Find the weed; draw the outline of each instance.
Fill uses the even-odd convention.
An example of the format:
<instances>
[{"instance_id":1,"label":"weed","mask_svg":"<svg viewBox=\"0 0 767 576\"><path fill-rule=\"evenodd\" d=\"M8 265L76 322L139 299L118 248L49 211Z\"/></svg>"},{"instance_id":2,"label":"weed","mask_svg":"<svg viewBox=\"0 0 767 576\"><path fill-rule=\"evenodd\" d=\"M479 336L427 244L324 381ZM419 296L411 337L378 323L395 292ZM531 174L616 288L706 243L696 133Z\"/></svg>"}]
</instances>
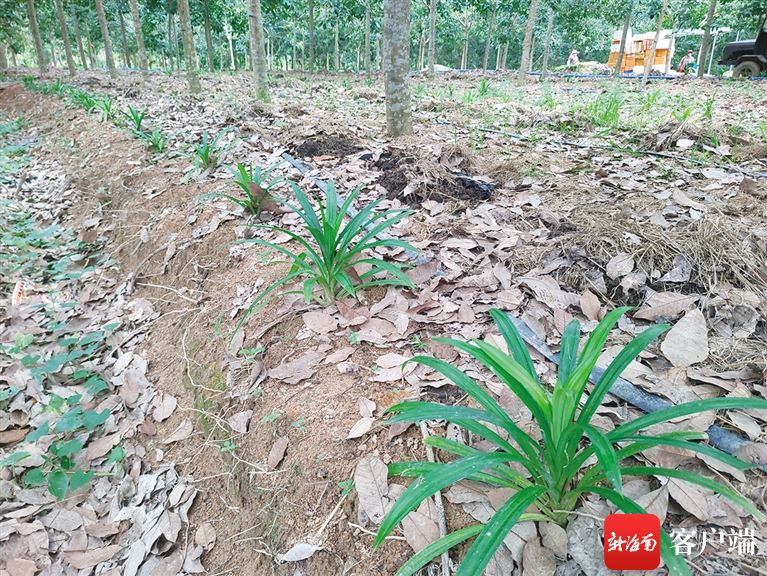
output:
<instances>
[{"instance_id":1,"label":"weed","mask_svg":"<svg viewBox=\"0 0 767 576\"><path fill-rule=\"evenodd\" d=\"M355 490L354 485L353 478L349 478L348 480L344 481L337 481L338 486L342 489L341 495L342 497L346 496L350 494Z\"/></svg>"},{"instance_id":2,"label":"weed","mask_svg":"<svg viewBox=\"0 0 767 576\"><path fill-rule=\"evenodd\" d=\"M272 422L278 418L280 417L281 413L273 410L270 414L264 417L260 420L264 423L268 423Z\"/></svg>"},{"instance_id":3,"label":"weed","mask_svg":"<svg viewBox=\"0 0 767 576\"><path fill-rule=\"evenodd\" d=\"M120 113L129 123L129 127L135 132L142 132L141 127L142 122L146 115L147 111L146 109L140 112L129 105L127 112L120 109Z\"/></svg>"},{"instance_id":4,"label":"weed","mask_svg":"<svg viewBox=\"0 0 767 576\"><path fill-rule=\"evenodd\" d=\"M715 99L716 98L712 97L707 99L704 103L703 114L703 118L710 121L713 117L713 110Z\"/></svg>"},{"instance_id":5,"label":"weed","mask_svg":"<svg viewBox=\"0 0 767 576\"><path fill-rule=\"evenodd\" d=\"M767 408L767 401L750 398L724 397L677 405L635 418L605 434L590 422L618 376L648 344L670 327L666 325L652 325L622 349L602 375L583 404L579 406L592 372L612 327L629 308L619 308L609 313L594 329L578 356L581 330L577 319L568 324L561 339L559 371L552 393L539 382L531 356L508 315L497 308L490 311L512 355L507 354L494 346L477 338L471 343L450 339L438 340L470 355L490 370L524 403L539 426L541 440L521 429L488 392L463 372L445 361L419 355L413 360L445 375L482 407L449 406L430 402L405 402L386 410L397 414L388 422L439 420L450 421L493 443L497 451L481 451L438 436L427 437L425 443L459 456L450 462L406 462L389 464L389 474L418 477L397 500L382 522L374 544L375 550L400 521L430 495L464 479L478 480L494 486L510 489L513 494L486 524L471 525L448 535L425 547L400 568L398 576L412 575L435 556L472 537L477 536L458 569L458 574L481 574L504 538L518 521L535 520L565 524L581 497L591 492L607 500L628 514L648 513L633 500L622 494L624 476L672 477L702 486L734 501L760 521L764 516L752 503L731 488L687 470L643 465L620 466L621 461L650 448L671 446L702 454L742 470L755 466L698 441L706 438L702 432L682 430L654 435L640 432L655 424L711 410ZM675 554L673 542L665 531L660 534L661 555L672 575L690 574L684 558ZM526 512L531 504L538 510ZM595 463L583 468L590 459Z\"/></svg>"},{"instance_id":6,"label":"weed","mask_svg":"<svg viewBox=\"0 0 767 576\"><path fill-rule=\"evenodd\" d=\"M614 91L601 93L590 103L586 107L584 111L586 115L594 126L610 128L616 128L620 121L620 110L624 99L622 93Z\"/></svg>"},{"instance_id":7,"label":"weed","mask_svg":"<svg viewBox=\"0 0 767 576\"><path fill-rule=\"evenodd\" d=\"M471 88L463 92L462 97L462 101L467 104L471 104L475 102L476 100L476 94Z\"/></svg>"},{"instance_id":8,"label":"weed","mask_svg":"<svg viewBox=\"0 0 767 576\"><path fill-rule=\"evenodd\" d=\"M485 79L481 79L477 89L477 94L480 98L484 98L489 95L489 91L490 85L489 81Z\"/></svg>"},{"instance_id":9,"label":"weed","mask_svg":"<svg viewBox=\"0 0 767 576\"><path fill-rule=\"evenodd\" d=\"M53 85L51 87L51 92L59 97L63 97L67 89L67 87L62 83L60 78L57 78Z\"/></svg>"},{"instance_id":10,"label":"weed","mask_svg":"<svg viewBox=\"0 0 767 576\"><path fill-rule=\"evenodd\" d=\"M695 106L689 106L685 108L680 112L672 111L672 116L676 119L679 124L684 124L689 120L692 115Z\"/></svg>"},{"instance_id":11,"label":"weed","mask_svg":"<svg viewBox=\"0 0 767 576\"><path fill-rule=\"evenodd\" d=\"M71 92L71 98L74 103L79 105L86 110L89 115L96 107L96 101L91 95L84 91L77 89L73 89Z\"/></svg>"},{"instance_id":12,"label":"weed","mask_svg":"<svg viewBox=\"0 0 767 576\"><path fill-rule=\"evenodd\" d=\"M265 350L263 346L257 346L259 347L248 349L243 349L239 350L238 355L242 355L244 357L247 364L251 364L255 362L255 356L261 353Z\"/></svg>"},{"instance_id":13,"label":"weed","mask_svg":"<svg viewBox=\"0 0 767 576\"><path fill-rule=\"evenodd\" d=\"M235 449L235 445L233 441L230 439L226 439L222 444L219 450L223 453L230 452L234 450Z\"/></svg>"},{"instance_id":14,"label":"weed","mask_svg":"<svg viewBox=\"0 0 767 576\"><path fill-rule=\"evenodd\" d=\"M421 337L420 332L413 335L411 339L411 346L420 351L425 351L428 347L428 345L422 341Z\"/></svg>"},{"instance_id":15,"label":"weed","mask_svg":"<svg viewBox=\"0 0 767 576\"><path fill-rule=\"evenodd\" d=\"M240 206L247 212L257 217L260 215L264 201L268 199L268 191L285 180L283 176L277 176L265 184L265 181L272 171L276 169L280 164L275 165L262 171L260 166L253 167L252 162L247 169L242 163L238 163L236 168L228 167L235 178L235 183L245 192L245 198L239 198L220 192L212 192L199 197L203 200L216 197L223 197L228 199Z\"/></svg>"},{"instance_id":16,"label":"weed","mask_svg":"<svg viewBox=\"0 0 767 576\"><path fill-rule=\"evenodd\" d=\"M361 342L358 333L351 330L350 329L349 335L349 339L351 344L354 345L359 345Z\"/></svg>"},{"instance_id":17,"label":"weed","mask_svg":"<svg viewBox=\"0 0 767 576\"><path fill-rule=\"evenodd\" d=\"M299 417L296 421L292 422L291 426L301 432L306 432L305 419L304 417Z\"/></svg>"},{"instance_id":18,"label":"weed","mask_svg":"<svg viewBox=\"0 0 767 576\"><path fill-rule=\"evenodd\" d=\"M421 98L425 95L426 87L422 82L419 82L413 86L413 96L420 99Z\"/></svg>"},{"instance_id":19,"label":"weed","mask_svg":"<svg viewBox=\"0 0 767 576\"><path fill-rule=\"evenodd\" d=\"M356 295L357 290L380 285L402 285L412 288L416 288L403 272L402 265L389 262L375 256L364 256L364 251L381 247L398 247L415 251L408 243L394 238L376 239L377 235L409 215L412 211L404 209L390 209L378 214L374 211L380 199L364 207L344 226L344 218L361 188L354 189L342 206L338 206L338 198L333 181L327 181L326 204L317 196L317 209L295 183L291 183L300 208L282 199L276 200L294 211L304 223L316 247L293 231L274 226L264 225L255 226L287 234L304 249L298 254L284 247L259 238L241 240L266 246L286 256L293 264L287 275L271 285L256 298L238 325L236 330L254 309L258 310L274 297L265 299L274 290L302 276L306 276L302 289L286 293L303 293L306 302L316 299L322 306L328 306L340 297ZM370 265L371 269L359 274L359 285L355 286L351 275L356 264ZM381 273L387 273L394 278L376 278Z\"/></svg>"}]
</instances>

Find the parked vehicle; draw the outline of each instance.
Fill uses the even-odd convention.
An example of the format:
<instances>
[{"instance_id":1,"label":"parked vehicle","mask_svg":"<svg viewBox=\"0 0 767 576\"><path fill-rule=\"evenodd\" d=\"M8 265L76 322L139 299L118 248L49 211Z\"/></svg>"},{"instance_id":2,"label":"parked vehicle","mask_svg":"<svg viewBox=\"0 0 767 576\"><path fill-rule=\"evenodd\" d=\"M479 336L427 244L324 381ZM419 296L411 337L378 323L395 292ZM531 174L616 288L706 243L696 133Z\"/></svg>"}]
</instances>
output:
<instances>
[{"instance_id":1,"label":"parked vehicle","mask_svg":"<svg viewBox=\"0 0 767 576\"><path fill-rule=\"evenodd\" d=\"M717 62L721 65L730 65L734 66L732 78L745 78L755 76L761 76L763 72L767 72L767 17L762 23L756 39L732 42L726 44L723 50L722 59Z\"/></svg>"}]
</instances>

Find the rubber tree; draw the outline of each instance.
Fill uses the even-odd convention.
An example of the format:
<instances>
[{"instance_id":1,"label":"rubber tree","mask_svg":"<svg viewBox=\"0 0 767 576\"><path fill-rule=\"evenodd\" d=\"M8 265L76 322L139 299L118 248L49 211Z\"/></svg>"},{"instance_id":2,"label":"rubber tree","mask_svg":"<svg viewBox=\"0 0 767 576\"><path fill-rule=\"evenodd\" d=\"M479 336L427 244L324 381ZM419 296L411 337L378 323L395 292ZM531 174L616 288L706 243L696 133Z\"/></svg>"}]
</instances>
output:
<instances>
[{"instance_id":1,"label":"rubber tree","mask_svg":"<svg viewBox=\"0 0 767 576\"><path fill-rule=\"evenodd\" d=\"M55 0L56 9L59 22L61 28L61 32L64 45L68 68L70 76L74 76L76 72L76 68L72 52L71 46L62 0Z\"/></svg>"},{"instance_id":2,"label":"rubber tree","mask_svg":"<svg viewBox=\"0 0 767 576\"><path fill-rule=\"evenodd\" d=\"M187 80L189 85L189 89L192 94L197 94L201 92L201 87L198 75L197 58L192 27L188 0L177 0L177 6L182 38L182 42Z\"/></svg>"},{"instance_id":3,"label":"rubber tree","mask_svg":"<svg viewBox=\"0 0 767 576\"><path fill-rule=\"evenodd\" d=\"M486 35L485 46L482 65L482 70L485 74L487 70L492 37L493 27L498 6L495 2L492 2L488 8L489 12L487 33Z\"/></svg>"},{"instance_id":4,"label":"rubber tree","mask_svg":"<svg viewBox=\"0 0 767 576\"><path fill-rule=\"evenodd\" d=\"M428 52L427 64L428 68L428 76L434 76L435 55L436 33L436 24L437 0L430 0L429 5L429 29Z\"/></svg>"},{"instance_id":5,"label":"rubber tree","mask_svg":"<svg viewBox=\"0 0 767 576\"><path fill-rule=\"evenodd\" d=\"M410 67L410 0L384 0L383 39L383 65L387 127L388 134L393 137L412 134L412 115L409 83Z\"/></svg>"},{"instance_id":6,"label":"rubber tree","mask_svg":"<svg viewBox=\"0 0 767 576\"><path fill-rule=\"evenodd\" d=\"M211 28L210 5L210 0L203 0L203 6L204 28L205 33L208 71L212 73L214 72L214 54Z\"/></svg>"},{"instance_id":7,"label":"rubber tree","mask_svg":"<svg viewBox=\"0 0 767 576\"><path fill-rule=\"evenodd\" d=\"M88 66L79 29L76 7L74 0L70 0L70 7L73 26L74 31L80 59L81 63L83 69L88 69Z\"/></svg>"},{"instance_id":8,"label":"rubber tree","mask_svg":"<svg viewBox=\"0 0 767 576\"><path fill-rule=\"evenodd\" d=\"M704 32L701 44L701 59L700 57L697 73L697 78L702 78L705 70L705 64L710 56L711 40L711 26L716 8L717 0L710 0L707 14L704 26Z\"/></svg>"},{"instance_id":9,"label":"rubber tree","mask_svg":"<svg viewBox=\"0 0 767 576\"><path fill-rule=\"evenodd\" d=\"M314 71L315 51L314 26L314 0L308 0L308 25L309 47L309 62L308 71L311 75Z\"/></svg>"},{"instance_id":10,"label":"rubber tree","mask_svg":"<svg viewBox=\"0 0 767 576\"><path fill-rule=\"evenodd\" d=\"M548 69L548 63L550 54L553 23L555 14L555 10L553 5L549 6L547 27L542 66L541 73L541 81L546 81Z\"/></svg>"},{"instance_id":11,"label":"rubber tree","mask_svg":"<svg viewBox=\"0 0 767 576\"><path fill-rule=\"evenodd\" d=\"M626 11L619 48L615 69L613 73L613 79L617 81L620 76L623 60L625 56L625 52L628 34L628 30L629 30L634 3L633 0L629 2L629 3Z\"/></svg>"},{"instance_id":12,"label":"rubber tree","mask_svg":"<svg viewBox=\"0 0 767 576\"><path fill-rule=\"evenodd\" d=\"M103 40L106 61L110 76L113 78L117 78L117 73L114 60L107 22L102 0L95 0L96 9Z\"/></svg>"},{"instance_id":13,"label":"rubber tree","mask_svg":"<svg viewBox=\"0 0 767 576\"><path fill-rule=\"evenodd\" d=\"M248 0L248 20L251 50L251 60L253 64L253 68L256 97L261 100L267 102L269 101L269 96L267 70L267 62L265 50L264 29L260 0Z\"/></svg>"},{"instance_id":14,"label":"rubber tree","mask_svg":"<svg viewBox=\"0 0 767 576\"><path fill-rule=\"evenodd\" d=\"M38 65L41 74L45 74L47 71L47 67L43 45L37 21L35 8L33 0L27 0L27 8L30 28L34 41Z\"/></svg>"},{"instance_id":15,"label":"rubber tree","mask_svg":"<svg viewBox=\"0 0 767 576\"><path fill-rule=\"evenodd\" d=\"M371 32L371 0L366 0L365 5L365 25L364 54L364 62L367 79L370 80L371 74L371 40L370 36Z\"/></svg>"},{"instance_id":16,"label":"rubber tree","mask_svg":"<svg viewBox=\"0 0 767 576\"><path fill-rule=\"evenodd\" d=\"M668 4L668 0L663 0L660 13L658 17L658 21L656 29L656 32L650 52L649 61L645 63L643 77L643 83L647 84L649 74L653 66L656 53L657 45L658 45L665 15Z\"/></svg>"},{"instance_id":17,"label":"rubber tree","mask_svg":"<svg viewBox=\"0 0 767 576\"><path fill-rule=\"evenodd\" d=\"M123 13L123 4L118 2L117 10L121 36L121 45L123 56L124 65L128 68L132 68L132 64L130 58L129 48L127 42L127 37Z\"/></svg>"},{"instance_id":18,"label":"rubber tree","mask_svg":"<svg viewBox=\"0 0 767 576\"><path fill-rule=\"evenodd\" d=\"M537 11L538 0L531 0L526 26L522 52L522 56L517 84L522 87L525 83L531 55L531 49L534 27Z\"/></svg>"},{"instance_id":19,"label":"rubber tree","mask_svg":"<svg viewBox=\"0 0 767 576\"><path fill-rule=\"evenodd\" d=\"M137 0L129 0L131 12L138 49L139 61L139 66L145 80L148 76L148 65L143 33L137 4Z\"/></svg>"}]
</instances>

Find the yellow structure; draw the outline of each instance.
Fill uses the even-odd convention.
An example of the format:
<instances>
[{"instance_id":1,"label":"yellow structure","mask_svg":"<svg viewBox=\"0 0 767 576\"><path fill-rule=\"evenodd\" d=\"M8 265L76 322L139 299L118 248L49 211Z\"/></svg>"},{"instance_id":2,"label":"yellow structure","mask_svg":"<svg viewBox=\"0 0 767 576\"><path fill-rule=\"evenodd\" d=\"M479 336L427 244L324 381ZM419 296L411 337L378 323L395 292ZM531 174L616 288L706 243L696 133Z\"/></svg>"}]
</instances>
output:
<instances>
[{"instance_id":1,"label":"yellow structure","mask_svg":"<svg viewBox=\"0 0 767 576\"><path fill-rule=\"evenodd\" d=\"M644 34L632 35L630 28L627 35L625 52L621 67L621 73L626 72L643 73L646 64L649 60L656 32L649 32ZM652 68L666 72L670 69L674 51L674 39L672 30L662 30L659 39ZM622 29L614 33L607 65L612 68L616 66L622 34Z\"/></svg>"}]
</instances>

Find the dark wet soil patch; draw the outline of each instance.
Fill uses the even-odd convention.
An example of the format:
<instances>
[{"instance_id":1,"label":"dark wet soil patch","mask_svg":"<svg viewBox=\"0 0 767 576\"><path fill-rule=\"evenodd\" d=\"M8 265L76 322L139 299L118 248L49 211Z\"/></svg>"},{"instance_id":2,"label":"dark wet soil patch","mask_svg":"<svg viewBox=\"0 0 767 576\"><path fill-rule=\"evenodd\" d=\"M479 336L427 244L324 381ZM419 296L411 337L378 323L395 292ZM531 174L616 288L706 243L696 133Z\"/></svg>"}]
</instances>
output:
<instances>
[{"instance_id":1,"label":"dark wet soil patch","mask_svg":"<svg viewBox=\"0 0 767 576\"><path fill-rule=\"evenodd\" d=\"M361 151L363 149L356 144L338 136L325 136L319 139L306 141L295 149L295 156L303 158L321 156L328 155L326 156L344 157Z\"/></svg>"}]
</instances>

